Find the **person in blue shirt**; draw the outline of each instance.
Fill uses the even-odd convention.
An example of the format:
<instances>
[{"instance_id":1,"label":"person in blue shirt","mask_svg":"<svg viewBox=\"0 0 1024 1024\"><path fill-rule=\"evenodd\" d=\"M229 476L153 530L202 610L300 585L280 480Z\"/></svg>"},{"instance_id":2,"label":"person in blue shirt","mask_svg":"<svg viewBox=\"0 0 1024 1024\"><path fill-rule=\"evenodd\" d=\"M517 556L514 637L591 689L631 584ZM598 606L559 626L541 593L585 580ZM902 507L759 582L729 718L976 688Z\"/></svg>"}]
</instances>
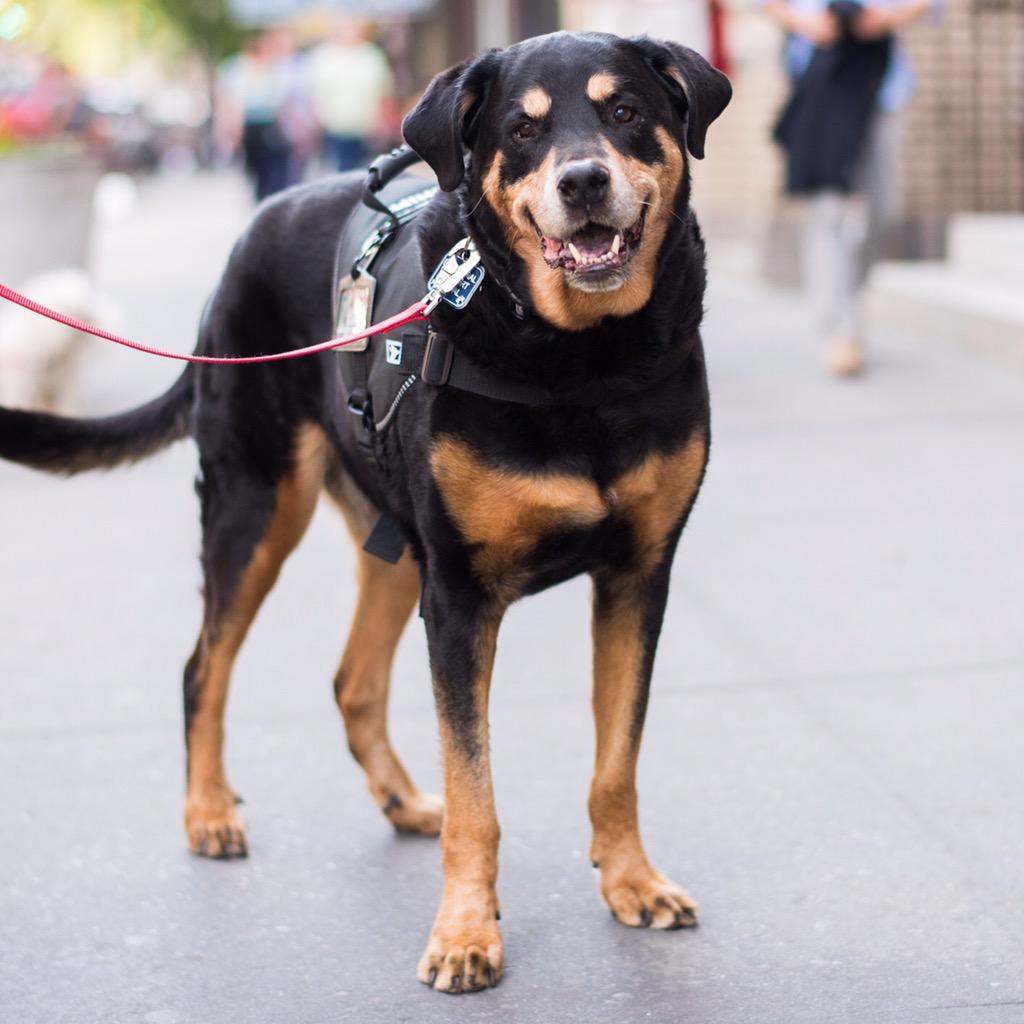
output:
<instances>
[{"instance_id":1,"label":"person in blue shirt","mask_svg":"<svg viewBox=\"0 0 1024 1024\"><path fill-rule=\"evenodd\" d=\"M866 367L860 301L867 273L884 228L898 218L900 199L901 113L914 91L914 74L897 34L932 8L937 0L872 0L856 8L855 17L843 24L829 0L765 0L761 8L787 32L784 54L785 68L797 86L818 52L836 47L844 30L865 43L891 38L888 61L873 101L873 110L850 188L823 187L808 194L804 242L804 278L824 340L826 369L839 376L856 376Z\"/></svg>"}]
</instances>

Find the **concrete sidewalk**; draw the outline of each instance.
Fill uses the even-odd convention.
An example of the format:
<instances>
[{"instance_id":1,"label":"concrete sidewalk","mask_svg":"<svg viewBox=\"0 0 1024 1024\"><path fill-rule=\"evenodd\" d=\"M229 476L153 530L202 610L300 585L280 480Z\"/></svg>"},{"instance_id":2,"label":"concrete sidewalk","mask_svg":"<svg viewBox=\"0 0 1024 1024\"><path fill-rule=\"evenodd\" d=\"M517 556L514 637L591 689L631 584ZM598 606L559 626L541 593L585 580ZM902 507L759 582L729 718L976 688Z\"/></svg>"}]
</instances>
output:
<instances>
[{"instance_id":1,"label":"concrete sidewalk","mask_svg":"<svg viewBox=\"0 0 1024 1024\"><path fill-rule=\"evenodd\" d=\"M420 987L414 973L441 887L436 843L394 836L373 805L346 748L329 687L352 608L351 556L341 523L324 507L261 614L237 667L229 718L229 773L246 798L253 856L243 863L208 862L188 856L179 822L183 772L179 679L200 615L194 450L185 444L133 470L59 481L0 464L0 809L0 1022L178 1024L393 1024L397 1022L792 1024L1016 1024L1024 1019L1024 530L1024 408L1021 369L950 343L897 335L878 338L875 370L860 383L825 380L798 302L713 269L706 337L713 393L714 435L711 471L683 541L658 663L641 766L641 818L651 859L701 901L702 927L690 933L625 930L601 908L590 873L585 802L592 748L589 702L589 585L579 580L515 606L503 627L493 693L495 781L503 835L500 886L508 969L498 990L453 1000ZM152 186L139 217L101 238L99 274L126 309L125 333L185 349L206 293L246 211L233 182L203 179ZM422 631L414 622L397 658L392 717L395 745L423 786L439 787L439 759ZM98 346L86 382L96 408L119 409L160 391L177 368Z\"/></svg>"}]
</instances>

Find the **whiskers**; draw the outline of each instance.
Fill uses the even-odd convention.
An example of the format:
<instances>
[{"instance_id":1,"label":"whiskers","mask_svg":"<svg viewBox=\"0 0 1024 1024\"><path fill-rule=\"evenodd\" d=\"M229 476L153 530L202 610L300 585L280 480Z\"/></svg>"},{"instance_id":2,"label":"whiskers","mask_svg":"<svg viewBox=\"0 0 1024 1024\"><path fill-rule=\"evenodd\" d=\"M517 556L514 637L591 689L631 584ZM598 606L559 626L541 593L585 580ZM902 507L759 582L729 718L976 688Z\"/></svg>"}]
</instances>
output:
<instances>
[{"instance_id":1,"label":"whiskers","mask_svg":"<svg viewBox=\"0 0 1024 1024\"><path fill-rule=\"evenodd\" d=\"M479 198L473 206L467 213L465 216L470 217L474 214L488 194L490 190L490 186L485 186L483 189Z\"/></svg>"},{"instance_id":2,"label":"whiskers","mask_svg":"<svg viewBox=\"0 0 1024 1024\"><path fill-rule=\"evenodd\" d=\"M682 225L685 227L687 226L686 222L680 217L673 210L669 209L668 211L669 215L678 221ZM641 201L641 205L646 207L649 209L653 207L652 203L648 201Z\"/></svg>"}]
</instances>

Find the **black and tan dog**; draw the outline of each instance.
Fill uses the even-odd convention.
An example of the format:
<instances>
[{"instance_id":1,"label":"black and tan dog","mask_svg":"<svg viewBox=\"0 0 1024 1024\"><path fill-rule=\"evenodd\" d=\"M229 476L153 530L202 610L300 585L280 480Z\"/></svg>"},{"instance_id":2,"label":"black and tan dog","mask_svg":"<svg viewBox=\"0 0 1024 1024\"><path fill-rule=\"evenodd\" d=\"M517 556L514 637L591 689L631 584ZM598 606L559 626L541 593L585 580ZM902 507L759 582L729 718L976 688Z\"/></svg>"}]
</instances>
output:
<instances>
[{"instance_id":1,"label":"black and tan dog","mask_svg":"<svg viewBox=\"0 0 1024 1024\"><path fill-rule=\"evenodd\" d=\"M729 82L690 49L649 39L560 33L482 55L438 76L403 124L407 140L435 172L442 190L393 245L416 254L417 272L401 286L414 296L448 247L467 234L477 243L488 277L464 312L440 307L432 318L462 359L494 379L549 396L547 401L501 401L456 387L416 383L375 441L388 472L380 472L359 445L359 422L347 409L337 353L267 366L189 368L165 395L134 411L106 419L78 420L0 409L0 457L65 474L136 460L188 435L200 446L205 617L183 680L188 766L185 824L191 850L214 858L245 855L246 835L222 762L223 714L232 665L251 621L326 490L361 545L382 510L400 524L409 548L393 566L359 551L357 612L334 685L352 751L367 773L371 793L396 828L442 834L445 889L418 975L436 989L463 993L496 984L504 966L495 887L499 830L492 799L487 729L489 684L500 620L511 601L582 573L592 575L596 762L589 802L601 894L622 924L669 929L695 924L694 901L648 863L638 832L635 769L674 550L704 475L709 443L709 404L700 333L705 276L703 241L689 205L688 156L702 157L706 130L730 100ZM265 204L236 248L202 322L198 352L239 355L307 345L331 336L332 264L340 231L359 206L362 177L348 176L293 190ZM388 743L386 712L391 654L418 599L425 623L443 748L445 803L416 788ZM385 283L377 312L390 307Z\"/></svg>"}]
</instances>

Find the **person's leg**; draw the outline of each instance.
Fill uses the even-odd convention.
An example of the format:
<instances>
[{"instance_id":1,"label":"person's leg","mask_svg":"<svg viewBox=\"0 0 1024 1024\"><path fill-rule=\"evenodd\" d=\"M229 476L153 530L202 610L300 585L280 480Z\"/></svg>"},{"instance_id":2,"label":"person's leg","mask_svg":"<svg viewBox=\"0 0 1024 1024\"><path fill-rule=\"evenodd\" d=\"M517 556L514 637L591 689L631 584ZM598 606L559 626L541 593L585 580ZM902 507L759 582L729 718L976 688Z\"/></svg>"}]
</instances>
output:
<instances>
[{"instance_id":1,"label":"person's leg","mask_svg":"<svg viewBox=\"0 0 1024 1024\"><path fill-rule=\"evenodd\" d=\"M844 273L843 269L842 230L844 197L836 191L823 191L813 195L807 202L803 250L804 264L804 278L817 329L826 337L836 331L840 317L837 306L843 291Z\"/></svg>"},{"instance_id":2,"label":"person's leg","mask_svg":"<svg viewBox=\"0 0 1024 1024\"><path fill-rule=\"evenodd\" d=\"M867 198L862 192L856 191L842 197L837 234L839 256L836 271L835 316L833 332L838 338L852 340L859 343L862 336L861 295L864 280L863 271L868 225Z\"/></svg>"},{"instance_id":3,"label":"person's leg","mask_svg":"<svg viewBox=\"0 0 1024 1024\"><path fill-rule=\"evenodd\" d=\"M887 236L902 216L902 169L901 165L903 130L903 117L900 111L879 111L875 118L863 166L862 186L867 206L866 238L860 268L860 287L864 285L873 263L883 256Z\"/></svg>"},{"instance_id":4,"label":"person's leg","mask_svg":"<svg viewBox=\"0 0 1024 1024\"><path fill-rule=\"evenodd\" d=\"M337 168L338 160L335 142L336 137L326 131L321 135L319 156L321 173L329 173L334 172Z\"/></svg>"},{"instance_id":5,"label":"person's leg","mask_svg":"<svg viewBox=\"0 0 1024 1024\"><path fill-rule=\"evenodd\" d=\"M243 167L254 193L258 197L261 162L263 150L262 141L258 125L247 123L243 128L242 145Z\"/></svg>"},{"instance_id":6,"label":"person's leg","mask_svg":"<svg viewBox=\"0 0 1024 1024\"><path fill-rule=\"evenodd\" d=\"M261 200L282 190L290 185L290 152L285 148L280 149L269 148L264 163L264 172L261 179L259 199Z\"/></svg>"},{"instance_id":7,"label":"person's leg","mask_svg":"<svg viewBox=\"0 0 1024 1024\"><path fill-rule=\"evenodd\" d=\"M837 375L848 376L862 372L864 365L863 295L870 268L882 253L887 230L898 220L901 199L900 184L901 119L897 113L879 111L874 117L857 176L854 192L845 197L838 228L840 275L837 282L834 329L826 356L828 368Z\"/></svg>"},{"instance_id":8,"label":"person's leg","mask_svg":"<svg viewBox=\"0 0 1024 1024\"><path fill-rule=\"evenodd\" d=\"M341 135L332 135L331 139L336 168L340 173L360 167L364 160L364 145L363 140L355 136Z\"/></svg>"},{"instance_id":9,"label":"person's leg","mask_svg":"<svg viewBox=\"0 0 1024 1024\"><path fill-rule=\"evenodd\" d=\"M867 228L866 202L859 193L843 194L836 191L824 191L813 196L808 203L804 244L804 264L805 280L819 331L826 344L826 365L831 372L845 376L856 374L864 367L861 340L860 295L863 279L863 254Z\"/></svg>"}]
</instances>

